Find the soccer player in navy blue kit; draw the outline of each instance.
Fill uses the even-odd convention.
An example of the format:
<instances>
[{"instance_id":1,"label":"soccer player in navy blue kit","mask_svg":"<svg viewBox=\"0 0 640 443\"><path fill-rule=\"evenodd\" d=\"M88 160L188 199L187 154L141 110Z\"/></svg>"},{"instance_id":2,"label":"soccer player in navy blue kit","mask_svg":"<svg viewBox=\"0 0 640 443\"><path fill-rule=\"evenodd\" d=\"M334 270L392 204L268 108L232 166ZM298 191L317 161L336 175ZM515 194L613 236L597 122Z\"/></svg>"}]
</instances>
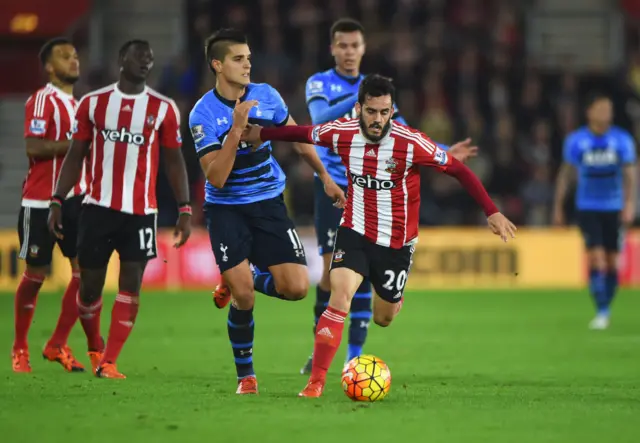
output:
<instances>
[{"instance_id":1,"label":"soccer player in navy blue kit","mask_svg":"<svg viewBox=\"0 0 640 443\"><path fill-rule=\"evenodd\" d=\"M190 113L189 124L202 169L206 177L205 212L213 252L225 283L224 290L217 291L216 307L223 308L232 297L228 318L228 332L235 360L238 379L237 394L257 394L257 381L253 367L253 347L254 325L253 315L254 289L272 297L289 300L299 300L307 295L309 284L304 248L293 223L288 216L283 197L285 174L271 154L271 145L268 141L257 147L241 142L240 137L248 123L264 126L295 125L280 94L270 85L250 83L251 55L246 38L242 33L230 29L218 31L204 43L209 68L216 74L216 86L199 100ZM295 144L296 150L321 178L327 196L338 206L344 205L345 194L327 172L312 145ZM255 269L253 275L249 263L253 264Z\"/></svg>"},{"instance_id":2,"label":"soccer player in navy blue kit","mask_svg":"<svg viewBox=\"0 0 640 443\"><path fill-rule=\"evenodd\" d=\"M351 19L340 19L333 24L330 31L331 43L331 53L335 60L336 66L332 69L314 74L308 80L306 86L306 102L313 124L321 124L343 117L356 118L355 107L359 85L364 77L360 72L361 61L365 52L364 29L360 23ZM335 207L330 199L326 197L322 183L316 176L315 185L315 227L320 255L323 257L323 273L320 281L316 287L316 301L314 307L314 334L319 317L326 308L330 297L329 271L336 233L342 214L342 209ZM361 354L372 315L372 298L371 285L368 279L364 279L357 291L351 305L348 342L347 361ZM317 147L317 152L334 181L346 191L347 183L346 170L338 155L323 147ZM470 145L472 140L468 139L451 147L451 154L462 161L476 154L478 148ZM301 370L301 375L311 371L312 355ZM393 118L401 123L407 124L396 110ZM443 149L450 148L440 144Z\"/></svg>"},{"instance_id":3,"label":"soccer player in navy blue kit","mask_svg":"<svg viewBox=\"0 0 640 443\"><path fill-rule=\"evenodd\" d=\"M607 96L596 94L589 99L587 107L587 125L569 134L565 140L563 151L564 160L557 178L553 219L555 225L565 225L563 205L570 182L577 177L576 203L578 224L583 235L588 256L590 288L597 310L597 316L588 324L591 329L601 330L609 327L610 308L618 286L618 264L619 252L624 240L624 228L632 224L635 217L636 187L636 150L633 138L627 131L612 125L613 113L613 104Z\"/></svg>"}]
</instances>

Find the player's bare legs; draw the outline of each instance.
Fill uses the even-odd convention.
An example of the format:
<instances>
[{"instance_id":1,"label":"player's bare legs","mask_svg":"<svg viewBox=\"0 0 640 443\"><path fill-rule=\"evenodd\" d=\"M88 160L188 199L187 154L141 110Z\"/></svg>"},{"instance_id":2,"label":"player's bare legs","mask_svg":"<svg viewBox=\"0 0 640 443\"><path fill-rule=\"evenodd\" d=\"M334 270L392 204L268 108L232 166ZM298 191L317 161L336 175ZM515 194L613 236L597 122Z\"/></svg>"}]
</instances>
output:
<instances>
[{"instance_id":1,"label":"player's bare legs","mask_svg":"<svg viewBox=\"0 0 640 443\"><path fill-rule=\"evenodd\" d=\"M69 335L78 318L78 312L77 301L80 285L80 272L77 257L69 259L72 272L72 276L63 296L61 311L56 327L51 337L46 344L43 351L43 357L50 361L60 363L67 372L83 372L85 369L83 365L77 361L67 343Z\"/></svg>"},{"instance_id":2,"label":"player's bare legs","mask_svg":"<svg viewBox=\"0 0 640 443\"><path fill-rule=\"evenodd\" d=\"M289 262L275 265L269 266L266 272L261 270L254 264L254 274L253 281L255 290L266 295L283 300L296 301L305 298L309 289L308 270L305 264Z\"/></svg>"},{"instance_id":3,"label":"player's bare legs","mask_svg":"<svg viewBox=\"0 0 640 443\"><path fill-rule=\"evenodd\" d=\"M309 283L308 270L305 265L294 263L284 263L268 267L273 277L276 292L282 295L284 299L295 301L305 298L309 289Z\"/></svg>"},{"instance_id":4,"label":"player's bare legs","mask_svg":"<svg viewBox=\"0 0 640 443\"><path fill-rule=\"evenodd\" d=\"M303 397L319 397L322 393L326 380L326 374L340 345L344 326L344 321L349 311L353 296L363 280L363 276L348 268L336 268L330 272L331 294L328 307L321 316L317 326L314 347L312 371L307 385L299 395Z\"/></svg>"},{"instance_id":5,"label":"player's bare legs","mask_svg":"<svg viewBox=\"0 0 640 443\"><path fill-rule=\"evenodd\" d=\"M375 294L373 301L373 317L374 321L378 326L385 327L389 326L393 320L399 312L402 305L402 301L394 303L390 303L379 296Z\"/></svg>"},{"instance_id":6,"label":"player's bare legs","mask_svg":"<svg viewBox=\"0 0 640 443\"><path fill-rule=\"evenodd\" d=\"M237 394L258 394L258 387L252 360L253 349L254 329L253 310L255 298L253 276L248 261L245 260L223 273L223 278L231 290L232 300L228 316L228 335L231 343L238 379Z\"/></svg>"}]
</instances>

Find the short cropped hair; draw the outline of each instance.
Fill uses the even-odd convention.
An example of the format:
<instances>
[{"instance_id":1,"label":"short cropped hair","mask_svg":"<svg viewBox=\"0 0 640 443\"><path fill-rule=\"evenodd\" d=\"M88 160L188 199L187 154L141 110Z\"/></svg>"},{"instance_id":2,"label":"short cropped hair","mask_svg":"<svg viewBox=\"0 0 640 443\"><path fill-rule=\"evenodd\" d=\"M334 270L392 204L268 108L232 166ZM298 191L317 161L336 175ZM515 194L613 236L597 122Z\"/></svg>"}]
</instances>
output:
<instances>
[{"instance_id":1,"label":"short cropped hair","mask_svg":"<svg viewBox=\"0 0 640 443\"><path fill-rule=\"evenodd\" d=\"M367 96L372 97L379 97L387 95L391 95L392 102L395 102L395 88L391 79L378 74L370 74L363 79L359 87L358 96L358 101L362 106Z\"/></svg>"},{"instance_id":2,"label":"short cropped hair","mask_svg":"<svg viewBox=\"0 0 640 443\"><path fill-rule=\"evenodd\" d=\"M61 45L72 45L71 40L65 37L58 37L51 39L44 44L41 48L39 52L39 59L43 67L48 62L55 47Z\"/></svg>"},{"instance_id":3,"label":"short cropped hair","mask_svg":"<svg viewBox=\"0 0 640 443\"><path fill-rule=\"evenodd\" d=\"M358 21L354 19L348 18L342 18L333 23L330 29L330 37L332 41L335 37L335 34L339 32L346 32L344 33L353 32L360 32L364 35L365 30L363 25Z\"/></svg>"},{"instance_id":4,"label":"short cropped hair","mask_svg":"<svg viewBox=\"0 0 640 443\"><path fill-rule=\"evenodd\" d=\"M209 68L213 71L212 65L213 60L218 60L223 61L228 52L229 46L236 44L247 44L248 42L246 35L240 31L229 28L221 29L213 34L205 40L205 55Z\"/></svg>"}]
</instances>

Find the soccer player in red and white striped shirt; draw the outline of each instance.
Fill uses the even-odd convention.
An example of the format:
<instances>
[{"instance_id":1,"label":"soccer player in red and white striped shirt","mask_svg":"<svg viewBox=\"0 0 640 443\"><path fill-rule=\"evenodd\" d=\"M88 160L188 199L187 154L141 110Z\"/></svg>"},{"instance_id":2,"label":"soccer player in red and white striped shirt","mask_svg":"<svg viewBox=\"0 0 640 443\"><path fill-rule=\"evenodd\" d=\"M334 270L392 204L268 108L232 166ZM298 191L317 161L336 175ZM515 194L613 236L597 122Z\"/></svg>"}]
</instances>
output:
<instances>
[{"instance_id":1,"label":"soccer player in red and white striped shirt","mask_svg":"<svg viewBox=\"0 0 640 443\"><path fill-rule=\"evenodd\" d=\"M124 44L120 51L120 78L117 83L88 94L79 102L72 144L64 162L50 208L49 229L58 237L65 231L61 214L62 198L71 188L80 174L83 157L89 156L91 177L80 220L78 254L82 282L78 304L81 322L87 336L89 355L95 375L107 378L126 378L117 370L116 361L131 331L138 312L140 288L146 263L157 256L156 233L157 204L156 187L160 147L166 160L167 175L179 205L175 247L181 247L189 238L191 213L186 168L181 151L180 118L175 101L161 95L146 85L147 76L153 64L153 53L148 41L134 40ZM120 260L119 290L113 307L108 339L105 347L100 335L100 316L102 304L102 293L108 263L114 250L118 252Z\"/></svg>"},{"instance_id":2,"label":"soccer player in red and white striped shirt","mask_svg":"<svg viewBox=\"0 0 640 443\"><path fill-rule=\"evenodd\" d=\"M399 311L418 234L420 191L420 166L432 167L456 178L484 209L491 230L505 241L515 235L515 226L497 210L478 178L462 163L444 152L423 133L391 120L395 91L391 80L378 75L372 75L365 78L360 85L356 110L359 115L358 119L341 119L315 126L268 128L253 127L246 131L242 139L258 147L262 141L275 140L311 143L329 148L340 156L348 174L348 198L336 239L330 275L331 295L328 307L317 324L311 376L300 396L317 397L322 394L328 369L340 344L344 323L354 294L364 277L369 277L375 289L374 322L381 326L388 326Z\"/></svg>"},{"instance_id":3,"label":"soccer player in red and white striped shirt","mask_svg":"<svg viewBox=\"0 0 640 443\"><path fill-rule=\"evenodd\" d=\"M76 102L73 96L73 87L79 76L79 64L76 49L70 41L64 38L55 38L44 44L40 52L41 63L49 78L49 83L28 98L25 108L24 134L29 165L28 174L23 184L22 203L19 217L18 230L21 245L19 257L26 261L26 269L17 290L15 300L15 336L12 355L14 372L31 372L27 336L31 324L40 288L50 268L53 250L56 240L50 233L47 226L48 205L65 155L70 145L71 130L75 115ZM83 175L66 197L64 217L66 221L64 240L58 238L57 242L64 256L70 259L72 270L72 277L63 297L61 314L52 336L45 346L42 354L47 360L59 362L66 371L83 371L84 367L74 357L67 344L67 338L78 317L76 302L79 285L79 271L76 256L77 220L86 186L84 170Z\"/></svg>"}]
</instances>

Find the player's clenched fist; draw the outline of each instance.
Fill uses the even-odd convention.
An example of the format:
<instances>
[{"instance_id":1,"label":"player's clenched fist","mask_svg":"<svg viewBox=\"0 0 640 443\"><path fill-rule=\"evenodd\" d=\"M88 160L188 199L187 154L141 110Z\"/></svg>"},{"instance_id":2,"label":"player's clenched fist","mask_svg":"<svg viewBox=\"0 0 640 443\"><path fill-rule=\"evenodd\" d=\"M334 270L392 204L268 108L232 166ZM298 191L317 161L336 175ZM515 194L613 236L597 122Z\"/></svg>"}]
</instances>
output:
<instances>
[{"instance_id":1,"label":"player's clenched fist","mask_svg":"<svg viewBox=\"0 0 640 443\"><path fill-rule=\"evenodd\" d=\"M508 238L515 238L515 233L517 229L515 225L501 213L497 212L488 217L488 224L490 228L494 234L499 235L504 242L508 241Z\"/></svg>"},{"instance_id":2,"label":"player's clenched fist","mask_svg":"<svg viewBox=\"0 0 640 443\"><path fill-rule=\"evenodd\" d=\"M258 105L258 101L254 100L249 100L241 103L239 99L236 101L236 105L233 112L233 126L238 129L244 130L248 123L248 118L250 110L254 107Z\"/></svg>"}]
</instances>

